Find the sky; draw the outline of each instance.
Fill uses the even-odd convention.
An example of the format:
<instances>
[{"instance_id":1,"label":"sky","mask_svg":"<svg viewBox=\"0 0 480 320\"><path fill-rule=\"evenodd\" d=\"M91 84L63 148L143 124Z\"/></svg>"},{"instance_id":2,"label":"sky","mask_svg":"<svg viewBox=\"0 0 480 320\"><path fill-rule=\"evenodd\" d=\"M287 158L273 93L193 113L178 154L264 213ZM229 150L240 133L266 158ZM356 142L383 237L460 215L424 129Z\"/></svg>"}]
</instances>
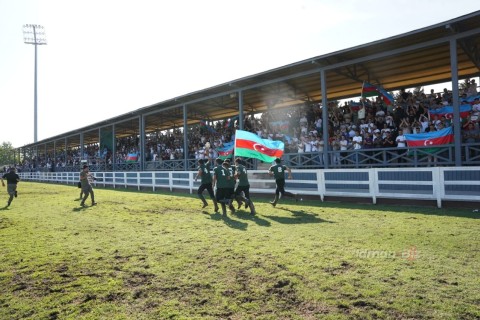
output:
<instances>
[{"instance_id":1,"label":"sky","mask_svg":"<svg viewBox=\"0 0 480 320\"><path fill-rule=\"evenodd\" d=\"M18 147L34 142L34 45L23 43L23 24L38 24L45 28L47 45L37 46L37 85L38 141L45 139L173 98L317 56L349 48L422 28L480 10L480 5L476 1L426 0L341 0L174 0L0 0L0 143L9 142Z\"/></svg>"}]
</instances>

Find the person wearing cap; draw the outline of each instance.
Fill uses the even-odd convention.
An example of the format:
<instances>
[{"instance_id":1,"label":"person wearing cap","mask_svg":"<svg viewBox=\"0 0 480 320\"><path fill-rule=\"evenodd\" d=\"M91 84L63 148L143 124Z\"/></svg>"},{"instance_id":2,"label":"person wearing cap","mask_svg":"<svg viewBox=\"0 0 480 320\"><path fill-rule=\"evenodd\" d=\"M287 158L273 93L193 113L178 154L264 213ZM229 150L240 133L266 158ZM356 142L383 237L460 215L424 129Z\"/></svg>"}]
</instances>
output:
<instances>
[{"instance_id":1,"label":"person wearing cap","mask_svg":"<svg viewBox=\"0 0 480 320\"><path fill-rule=\"evenodd\" d=\"M198 170L195 179L196 182L199 177L201 180L201 184L198 189L197 194L203 203L203 209L209 205L203 195L204 190L208 190L207 191L210 197L214 204L214 208L215 212L218 212L219 208L215 197L212 185L212 179L210 162L210 157L205 163L204 159L198 159Z\"/></svg>"},{"instance_id":2,"label":"person wearing cap","mask_svg":"<svg viewBox=\"0 0 480 320\"><path fill-rule=\"evenodd\" d=\"M80 179L82 191L84 194L83 198L80 204L82 207L86 207L85 202L89 195L91 196L91 205L94 206L97 204L94 197L94 192L91 184L96 178L89 172L89 168L88 165L83 165L83 169L80 173Z\"/></svg>"},{"instance_id":3,"label":"person wearing cap","mask_svg":"<svg viewBox=\"0 0 480 320\"><path fill-rule=\"evenodd\" d=\"M11 167L8 173L4 174L1 178L2 186L5 187L4 179L7 180L7 191L9 195L9 198L7 204L8 208L13 200L13 198L18 196L17 189L17 185L20 180L20 178L16 172L16 169L13 167Z\"/></svg>"},{"instance_id":4,"label":"person wearing cap","mask_svg":"<svg viewBox=\"0 0 480 320\"><path fill-rule=\"evenodd\" d=\"M275 198L271 203L274 208L281 197L288 196L293 198L298 202L297 196L289 192L285 191L285 172L288 172L288 178L293 180L291 169L285 165L281 164L281 158L277 158L275 161L275 165L272 165L269 169L269 174L275 178L276 183Z\"/></svg>"}]
</instances>

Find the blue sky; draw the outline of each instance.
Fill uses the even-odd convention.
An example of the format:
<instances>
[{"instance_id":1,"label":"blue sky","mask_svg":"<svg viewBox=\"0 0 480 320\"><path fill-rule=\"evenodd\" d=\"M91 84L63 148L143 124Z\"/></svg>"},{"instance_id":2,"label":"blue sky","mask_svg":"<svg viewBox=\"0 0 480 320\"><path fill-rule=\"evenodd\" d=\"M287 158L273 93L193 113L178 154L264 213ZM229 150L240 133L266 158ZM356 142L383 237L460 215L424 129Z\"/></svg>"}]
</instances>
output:
<instances>
[{"instance_id":1,"label":"blue sky","mask_svg":"<svg viewBox=\"0 0 480 320\"><path fill-rule=\"evenodd\" d=\"M480 9L480 5L474 1L432 1L426 0L396 1L363 1L255 0L177 0L173 1L147 0L128 1L124 0L0 0L0 105L1 111L0 142L10 142L17 147L33 142L33 122L34 46L23 43L22 25L27 24L39 24L45 27L48 45L38 47L38 140L44 139L188 93L320 55L400 34L458 17Z\"/></svg>"}]
</instances>

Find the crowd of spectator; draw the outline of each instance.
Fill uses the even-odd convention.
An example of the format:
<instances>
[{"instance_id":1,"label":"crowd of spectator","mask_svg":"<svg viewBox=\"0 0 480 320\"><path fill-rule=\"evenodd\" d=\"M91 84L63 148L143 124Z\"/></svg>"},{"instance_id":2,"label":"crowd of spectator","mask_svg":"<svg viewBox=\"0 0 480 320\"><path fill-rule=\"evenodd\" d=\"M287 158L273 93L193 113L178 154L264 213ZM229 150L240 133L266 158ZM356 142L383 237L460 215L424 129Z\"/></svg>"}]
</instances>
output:
<instances>
[{"instance_id":1,"label":"crowd of spectator","mask_svg":"<svg viewBox=\"0 0 480 320\"><path fill-rule=\"evenodd\" d=\"M453 105L452 94L448 89L435 93L433 89L427 94L421 90L407 91L403 89L396 94L394 103L388 104L379 97L373 99L361 98L357 101L349 101L339 106L337 102L330 102L328 106L328 140L323 138L323 116L321 104L312 103L297 105L281 109L268 110L259 114L250 114L244 117L243 129L255 133L263 139L282 140L285 144L285 154L315 153L322 154L327 144L329 150L334 151L330 160L332 164L339 164L341 151L379 148L406 147L405 134L415 134L435 131L455 126L451 117L431 115L429 111ZM179 128L149 133L145 136L145 162L154 162L184 159L186 150L188 159L217 158L219 150L234 140L235 129L240 129L238 118L215 121L203 121L188 128L187 136L188 146L184 144L183 128ZM110 165L140 161L140 138L136 136L117 138L114 158L111 148L95 143L85 145L82 155L80 146L64 150L56 150L55 158L52 154L32 157L30 161L25 159L22 167L26 169L45 168L52 171L56 168L80 165L81 159L87 159L89 164L103 164ZM471 110L466 117L461 119L462 143L480 143L480 103L475 80L466 80L460 99L461 104L471 104Z\"/></svg>"}]
</instances>

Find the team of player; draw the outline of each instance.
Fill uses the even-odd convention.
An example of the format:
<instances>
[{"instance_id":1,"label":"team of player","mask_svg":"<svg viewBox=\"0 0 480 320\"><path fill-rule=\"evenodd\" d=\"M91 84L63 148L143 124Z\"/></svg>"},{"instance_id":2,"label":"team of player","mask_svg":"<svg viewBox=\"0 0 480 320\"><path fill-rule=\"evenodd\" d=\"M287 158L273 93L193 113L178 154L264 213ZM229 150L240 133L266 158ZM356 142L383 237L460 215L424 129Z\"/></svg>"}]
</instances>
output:
<instances>
[{"instance_id":1,"label":"team of player","mask_svg":"<svg viewBox=\"0 0 480 320\"><path fill-rule=\"evenodd\" d=\"M206 162L201 158L198 162L198 169L195 181L199 178L201 179L201 184L197 192L198 196L202 201L204 209L208 204L202 193L206 190L213 202L215 212L219 212L219 203L222 210L222 214L226 216L227 206L230 210L232 214L236 212L232 202L236 200L239 210L244 203L246 208L249 208L252 215L256 214L254 205L250 198L248 174L247 170L242 159L236 157L234 166L231 165L229 159L223 160L219 158L215 160L216 165L213 169L213 176L212 178L211 159ZM291 169L286 166L281 164L281 159L275 159L275 165L270 166L269 174L275 177L276 184L275 199L270 203L275 207L280 198L284 196L289 196L298 200L296 195L285 191L285 173L288 173L288 178L292 179ZM84 165L80 176L81 196L81 206L85 206L86 199L91 196L92 206L96 205L94 198L94 193L91 184L95 178L88 171L88 165ZM8 173L3 175L1 178L2 185L5 186L4 179L7 179L7 191L9 195L7 206L8 207L17 195L17 184L21 178L15 173L15 168L11 168ZM216 193L213 192L216 187Z\"/></svg>"},{"instance_id":2,"label":"team of player","mask_svg":"<svg viewBox=\"0 0 480 320\"><path fill-rule=\"evenodd\" d=\"M198 160L198 169L195 181L201 178L201 184L198 189L197 193L203 204L203 208L209 205L202 193L206 190L214 204L215 213L219 211L219 204L222 210L222 213L225 217L228 207L232 214L236 212L232 201L238 202L238 210L245 203L245 208L249 208L252 215L256 214L254 204L250 197L250 187L247 170L242 159L238 158L235 159L235 165L232 167L229 159L223 160L219 158L216 159L212 178L211 159L207 159L206 163L203 159ZM297 196L289 192L285 192L285 173L288 173L288 178L292 179L291 169L281 163L281 159L276 159L274 164L269 169L269 174L275 177L276 184L275 199L270 203L275 207L280 198L284 196L289 196L298 200ZM213 192L216 187L216 193Z\"/></svg>"}]
</instances>

